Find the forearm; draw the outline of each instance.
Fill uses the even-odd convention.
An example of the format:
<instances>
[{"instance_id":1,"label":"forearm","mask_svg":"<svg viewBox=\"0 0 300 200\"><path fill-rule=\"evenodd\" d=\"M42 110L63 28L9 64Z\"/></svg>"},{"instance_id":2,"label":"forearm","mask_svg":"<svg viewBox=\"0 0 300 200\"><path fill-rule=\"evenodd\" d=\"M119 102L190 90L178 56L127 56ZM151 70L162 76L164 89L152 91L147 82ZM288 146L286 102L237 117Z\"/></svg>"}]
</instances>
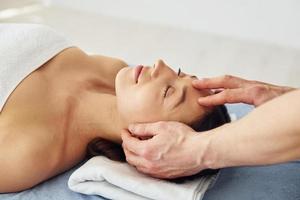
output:
<instances>
[{"instance_id":1,"label":"forearm","mask_svg":"<svg viewBox=\"0 0 300 200\"><path fill-rule=\"evenodd\" d=\"M246 165L253 165L272 164L299 159L300 159L300 90L296 90L277 98L262 105L254 110L242 119L227 125L223 126L212 131L209 136L210 140L207 150L204 156L204 161L208 167L217 168Z\"/></svg>"}]
</instances>

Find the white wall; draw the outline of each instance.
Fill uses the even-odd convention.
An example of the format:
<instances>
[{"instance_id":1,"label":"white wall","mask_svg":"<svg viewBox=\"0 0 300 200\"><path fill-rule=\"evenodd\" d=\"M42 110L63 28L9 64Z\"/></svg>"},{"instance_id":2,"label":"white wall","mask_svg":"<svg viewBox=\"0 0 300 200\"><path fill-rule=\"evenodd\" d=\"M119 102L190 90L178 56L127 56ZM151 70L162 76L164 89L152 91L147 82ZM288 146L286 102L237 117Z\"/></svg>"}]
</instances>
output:
<instances>
[{"instance_id":1,"label":"white wall","mask_svg":"<svg viewBox=\"0 0 300 200\"><path fill-rule=\"evenodd\" d=\"M25 6L39 2L39 0L0 0L0 11L5 9L14 8Z\"/></svg>"},{"instance_id":2,"label":"white wall","mask_svg":"<svg viewBox=\"0 0 300 200\"><path fill-rule=\"evenodd\" d=\"M292 47L300 48L300 0L229 0L225 1L219 0L184 0L179 1L173 0L43 0L55 4L65 6L100 14L149 22L171 25L177 27L198 31L211 33L244 39L259 40Z\"/></svg>"}]
</instances>

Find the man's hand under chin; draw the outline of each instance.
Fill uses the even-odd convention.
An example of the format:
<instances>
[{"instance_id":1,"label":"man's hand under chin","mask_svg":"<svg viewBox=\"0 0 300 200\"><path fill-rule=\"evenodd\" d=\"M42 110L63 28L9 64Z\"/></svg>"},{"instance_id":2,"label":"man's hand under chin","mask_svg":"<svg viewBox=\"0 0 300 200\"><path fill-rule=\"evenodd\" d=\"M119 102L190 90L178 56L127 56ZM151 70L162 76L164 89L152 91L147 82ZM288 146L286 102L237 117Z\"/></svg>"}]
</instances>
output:
<instances>
[{"instance_id":1,"label":"man's hand under chin","mask_svg":"<svg viewBox=\"0 0 300 200\"><path fill-rule=\"evenodd\" d=\"M179 122L158 122L154 123L129 125L129 131L125 130L121 134L123 142L122 145L125 153L127 162L136 167L138 171L159 178L164 178L168 179L192 175L208 168L203 162L203 158L208 147L210 136L206 133L199 134L189 127ZM149 139L138 139L147 137Z\"/></svg>"}]
</instances>

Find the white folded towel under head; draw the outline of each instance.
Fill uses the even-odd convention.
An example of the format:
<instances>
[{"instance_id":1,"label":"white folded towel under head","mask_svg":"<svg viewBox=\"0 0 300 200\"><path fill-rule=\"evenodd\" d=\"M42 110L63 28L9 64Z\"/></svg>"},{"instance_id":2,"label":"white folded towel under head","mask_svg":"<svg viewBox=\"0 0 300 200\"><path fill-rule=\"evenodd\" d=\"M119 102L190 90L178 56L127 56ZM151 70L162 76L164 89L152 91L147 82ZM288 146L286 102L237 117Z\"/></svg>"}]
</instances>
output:
<instances>
[{"instance_id":1,"label":"white folded towel under head","mask_svg":"<svg viewBox=\"0 0 300 200\"><path fill-rule=\"evenodd\" d=\"M97 156L92 158L74 172L70 177L68 183L69 188L73 191L89 195L99 195L103 197L111 199L130 200L184 200L201 200L205 192L215 177L215 175L210 175L204 176L191 180L185 181L182 183L177 183L150 177L140 173L133 167L126 163L123 163L111 160L103 156Z\"/></svg>"}]
</instances>

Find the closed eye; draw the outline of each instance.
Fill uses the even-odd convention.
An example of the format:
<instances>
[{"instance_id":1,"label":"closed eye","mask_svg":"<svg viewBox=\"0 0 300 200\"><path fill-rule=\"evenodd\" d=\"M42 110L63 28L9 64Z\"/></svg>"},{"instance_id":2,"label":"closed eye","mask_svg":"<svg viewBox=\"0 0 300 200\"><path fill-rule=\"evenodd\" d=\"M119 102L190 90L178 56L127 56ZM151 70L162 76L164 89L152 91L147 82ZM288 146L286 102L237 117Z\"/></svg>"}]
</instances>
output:
<instances>
[{"instance_id":1,"label":"closed eye","mask_svg":"<svg viewBox=\"0 0 300 200\"><path fill-rule=\"evenodd\" d=\"M170 89L173 87L169 85L167 85L164 91L163 96L165 99L168 95L169 88ZM179 77L181 74L181 70L179 67L177 74Z\"/></svg>"}]
</instances>

